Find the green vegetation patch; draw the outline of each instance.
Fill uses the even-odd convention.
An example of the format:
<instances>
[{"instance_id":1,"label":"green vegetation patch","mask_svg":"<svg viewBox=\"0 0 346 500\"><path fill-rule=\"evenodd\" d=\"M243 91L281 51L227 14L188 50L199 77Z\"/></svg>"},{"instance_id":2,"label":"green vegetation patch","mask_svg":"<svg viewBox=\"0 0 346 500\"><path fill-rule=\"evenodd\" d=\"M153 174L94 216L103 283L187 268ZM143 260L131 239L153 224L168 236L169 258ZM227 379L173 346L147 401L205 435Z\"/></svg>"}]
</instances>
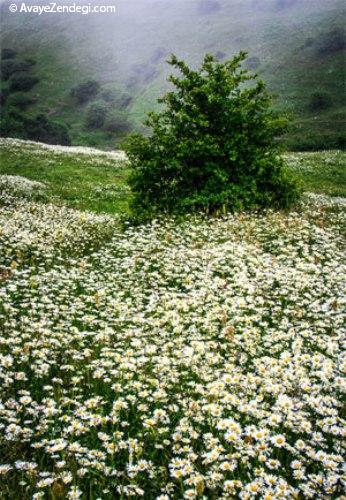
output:
<instances>
[{"instance_id":1,"label":"green vegetation patch","mask_svg":"<svg viewBox=\"0 0 346 500\"><path fill-rule=\"evenodd\" d=\"M339 151L325 151L321 152L293 153L286 154L284 158L290 170L295 173L300 180L305 191L336 196L346 197L346 153Z\"/></svg>"},{"instance_id":2,"label":"green vegetation patch","mask_svg":"<svg viewBox=\"0 0 346 500\"><path fill-rule=\"evenodd\" d=\"M67 148L56 146L47 146L24 141L8 139L0 139L0 175L20 176L35 181L42 182L46 186L44 190L33 194L34 198L58 204L65 204L73 208L111 214L127 214L129 210L129 203L131 195L127 181L130 171L129 167L122 153L108 153L87 148ZM283 157L289 170L294 173L304 191L308 191L328 195L346 197L346 153L339 151L326 151L322 152L286 153Z\"/></svg>"},{"instance_id":3,"label":"green vegetation patch","mask_svg":"<svg viewBox=\"0 0 346 500\"><path fill-rule=\"evenodd\" d=\"M77 209L111 214L127 212L129 192L126 180L128 175L128 168L123 154L98 152L85 148L68 149L57 146L43 147L34 143L12 140L1 140L0 163L0 174L12 175L26 177L31 180L43 182L47 185L44 195L40 194L40 199L60 204L64 204Z\"/></svg>"}]
</instances>

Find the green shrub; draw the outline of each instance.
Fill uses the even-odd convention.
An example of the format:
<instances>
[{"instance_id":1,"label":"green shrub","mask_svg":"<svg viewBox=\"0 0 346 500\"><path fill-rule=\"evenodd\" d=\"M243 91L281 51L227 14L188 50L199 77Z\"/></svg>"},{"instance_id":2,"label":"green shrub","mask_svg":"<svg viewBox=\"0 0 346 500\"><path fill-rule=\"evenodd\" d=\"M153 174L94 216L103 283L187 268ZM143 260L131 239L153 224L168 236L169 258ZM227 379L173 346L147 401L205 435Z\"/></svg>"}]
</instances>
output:
<instances>
[{"instance_id":1,"label":"green shrub","mask_svg":"<svg viewBox=\"0 0 346 500\"><path fill-rule=\"evenodd\" d=\"M97 95L100 89L100 84L96 81L90 80L80 84L71 89L71 96L77 100L79 104L82 104L89 101Z\"/></svg>"},{"instance_id":2,"label":"green shrub","mask_svg":"<svg viewBox=\"0 0 346 500\"><path fill-rule=\"evenodd\" d=\"M126 115L120 112L112 112L107 118L104 126L104 130L112 134L123 135L129 132L132 127Z\"/></svg>"},{"instance_id":3,"label":"green shrub","mask_svg":"<svg viewBox=\"0 0 346 500\"><path fill-rule=\"evenodd\" d=\"M71 145L68 129L64 124L52 121L45 114L39 114L32 118L24 114L17 107L9 107L2 118L0 124L0 134L3 136L9 136L24 139L38 141L51 144Z\"/></svg>"},{"instance_id":4,"label":"green shrub","mask_svg":"<svg viewBox=\"0 0 346 500\"><path fill-rule=\"evenodd\" d=\"M17 52L10 48L3 48L1 51L1 58L2 60L11 59L15 58L17 54Z\"/></svg>"},{"instance_id":5,"label":"green shrub","mask_svg":"<svg viewBox=\"0 0 346 500\"><path fill-rule=\"evenodd\" d=\"M98 103L90 106L87 112L85 125L87 129L101 129L104 124L107 113L107 106L103 103Z\"/></svg>"},{"instance_id":6,"label":"green shrub","mask_svg":"<svg viewBox=\"0 0 346 500\"><path fill-rule=\"evenodd\" d=\"M17 92L10 95L7 101L8 106L13 106L21 110L25 110L28 106L32 105L35 101L34 99L30 97L25 93L19 92L17 94Z\"/></svg>"},{"instance_id":7,"label":"green shrub","mask_svg":"<svg viewBox=\"0 0 346 500\"><path fill-rule=\"evenodd\" d=\"M9 90L12 92L21 91L26 92L32 89L39 81L39 79L35 77L28 75L23 74L20 74L12 76L9 82Z\"/></svg>"},{"instance_id":8,"label":"green shrub","mask_svg":"<svg viewBox=\"0 0 346 500\"><path fill-rule=\"evenodd\" d=\"M49 120L47 116L43 114L39 114L33 119L29 118L25 118L25 123L27 134L27 138L31 140L40 141L50 144L70 145L71 142L69 136L67 125Z\"/></svg>"},{"instance_id":9,"label":"green shrub","mask_svg":"<svg viewBox=\"0 0 346 500\"><path fill-rule=\"evenodd\" d=\"M1 62L1 79L5 81L6 81L14 74L20 72L26 72L31 70L32 66L28 61L17 61L10 59Z\"/></svg>"},{"instance_id":10,"label":"green shrub","mask_svg":"<svg viewBox=\"0 0 346 500\"><path fill-rule=\"evenodd\" d=\"M295 151L316 151L331 150L338 149L345 150L346 146L346 133L335 133L337 132L330 133L326 133L298 134L290 137L287 141L287 146L290 150Z\"/></svg>"},{"instance_id":11,"label":"green shrub","mask_svg":"<svg viewBox=\"0 0 346 500\"><path fill-rule=\"evenodd\" d=\"M9 95L9 92L7 88L2 88L4 89L0 89L0 105L3 106L6 102Z\"/></svg>"},{"instance_id":12,"label":"green shrub","mask_svg":"<svg viewBox=\"0 0 346 500\"><path fill-rule=\"evenodd\" d=\"M331 54L345 50L346 46L346 40L345 31L343 27L337 27L332 30L324 35L319 41L317 49L319 55L323 56Z\"/></svg>"},{"instance_id":13,"label":"green shrub","mask_svg":"<svg viewBox=\"0 0 346 500\"><path fill-rule=\"evenodd\" d=\"M124 146L133 168L130 183L133 193L133 209L135 214L152 215L163 211L184 213L190 211L217 212L221 210L238 210L268 206L286 207L298 197L298 191L294 182L290 179L278 154L276 137L284 131L284 121L270 110L271 98L267 92L264 83L260 81L251 86L243 84L255 78L247 71L240 68L247 55L241 52L237 57L223 63L217 62L213 56L207 55L199 71L193 71L183 62L172 56L169 63L183 74L182 78L172 75L169 79L176 88L159 100L167 106L161 113L150 113L146 125L153 129L150 138L135 133L129 137Z\"/></svg>"},{"instance_id":14,"label":"green shrub","mask_svg":"<svg viewBox=\"0 0 346 500\"><path fill-rule=\"evenodd\" d=\"M27 138L26 133L24 119L25 121L25 117L15 108L10 108L5 111L7 112L2 113L0 123L0 135L5 137L8 136L26 139Z\"/></svg>"},{"instance_id":15,"label":"green shrub","mask_svg":"<svg viewBox=\"0 0 346 500\"><path fill-rule=\"evenodd\" d=\"M332 106L332 100L329 94L325 92L314 92L311 96L310 100L309 107L311 111L319 111L323 110L328 109Z\"/></svg>"},{"instance_id":16,"label":"green shrub","mask_svg":"<svg viewBox=\"0 0 346 500\"><path fill-rule=\"evenodd\" d=\"M126 92L116 92L113 90L106 89L101 92L100 96L104 102L109 103L114 103L114 107L118 109L124 109L128 107L131 103L132 101L132 96Z\"/></svg>"},{"instance_id":17,"label":"green shrub","mask_svg":"<svg viewBox=\"0 0 346 500\"><path fill-rule=\"evenodd\" d=\"M27 58L23 61L25 62L31 66L31 67L36 65L37 63L37 61L35 59L31 58Z\"/></svg>"},{"instance_id":18,"label":"green shrub","mask_svg":"<svg viewBox=\"0 0 346 500\"><path fill-rule=\"evenodd\" d=\"M117 99L117 95L115 91L108 89L106 89L101 92L101 96L100 96L105 102L109 103L113 103Z\"/></svg>"}]
</instances>

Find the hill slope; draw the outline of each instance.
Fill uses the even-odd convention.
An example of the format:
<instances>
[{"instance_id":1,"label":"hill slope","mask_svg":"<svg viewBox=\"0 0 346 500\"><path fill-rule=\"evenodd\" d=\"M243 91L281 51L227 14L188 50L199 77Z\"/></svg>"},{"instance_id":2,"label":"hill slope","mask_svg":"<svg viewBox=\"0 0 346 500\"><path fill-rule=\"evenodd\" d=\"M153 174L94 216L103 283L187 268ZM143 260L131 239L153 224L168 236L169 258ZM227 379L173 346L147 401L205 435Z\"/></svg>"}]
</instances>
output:
<instances>
[{"instance_id":1,"label":"hill slope","mask_svg":"<svg viewBox=\"0 0 346 500\"><path fill-rule=\"evenodd\" d=\"M155 106L156 99L167 87L166 78L168 69L165 60L172 51L192 64L197 64L205 52L217 54L220 59L231 56L240 50L247 50L250 56L249 66L258 72L278 96L277 107L292 114L295 124L288 137L289 146L299 148L341 147L345 125L345 108L342 99L345 87L343 4L340 0L331 0L327 2L306 0L194 0L187 2L180 0L169 0L162 2L155 0L116 0L116 14L89 15L65 14L10 14L7 0L0 4L3 29L1 47L14 49L20 59L33 58L36 62L33 72L40 81L26 94L34 99L26 108L30 116L42 111L51 118L68 124L73 143L107 145L133 127L139 127L145 112ZM99 82L100 88L98 94L86 103L80 104L69 94L75 85L90 79ZM103 124L89 122L100 110L105 115ZM106 6L115 3L103 1ZM6 89L8 81L1 85Z\"/></svg>"},{"instance_id":2,"label":"hill slope","mask_svg":"<svg viewBox=\"0 0 346 500\"><path fill-rule=\"evenodd\" d=\"M122 151L103 151L82 147L74 148L48 145L34 142L15 139L6 139L0 138L0 175L8 180L9 175L15 179L23 176L34 183L40 182L45 184L44 197L41 191L35 201L43 201L59 205L66 205L77 210L85 210L113 215L128 214L131 194L127 181L130 172L126 156ZM285 163L300 183L304 191L330 196L334 198L346 197L346 153L339 151L325 151L321 152L287 153L284 158ZM3 194L0 185L0 199Z\"/></svg>"}]
</instances>

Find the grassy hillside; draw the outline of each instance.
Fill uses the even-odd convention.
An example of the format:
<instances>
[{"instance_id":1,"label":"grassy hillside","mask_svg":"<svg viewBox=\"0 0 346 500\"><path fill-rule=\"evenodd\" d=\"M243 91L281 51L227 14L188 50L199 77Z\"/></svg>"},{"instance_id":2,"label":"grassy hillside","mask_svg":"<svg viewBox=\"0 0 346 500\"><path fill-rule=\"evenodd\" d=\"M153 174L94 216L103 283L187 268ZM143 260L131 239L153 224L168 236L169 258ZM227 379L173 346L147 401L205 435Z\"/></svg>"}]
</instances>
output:
<instances>
[{"instance_id":1,"label":"grassy hillside","mask_svg":"<svg viewBox=\"0 0 346 500\"><path fill-rule=\"evenodd\" d=\"M48 201L59 205L66 204L73 208L111 214L126 213L128 203L129 191L126 182L128 171L124 156L121 152L105 153L87 148L69 148L48 146L41 144L12 140L6 140L0 139L0 174L24 177L32 181L44 183L45 187L44 192L39 191L37 200Z\"/></svg>"},{"instance_id":2,"label":"grassy hillside","mask_svg":"<svg viewBox=\"0 0 346 500\"><path fill-rule=\"evenodd\" d=\"M33 71L39 81L27 94L35 100L26 110L30 116L43 111L51 119L68 124L73 143L104 146L113 145L131 127L139 128L145 112L156 106L156 100L167 88L166 79L168 68L164 61L169 53L174 52L192 64L198 64L203 54L208 51L222 58L229 57L241 49L249 51L249 66L257 71L268 83L272 91L278 95L276 107L291 114L293 126L286 140L290 147L304 149L340 147L344 142L345 108L343 97L345 88L344 39L343 29L344 15L343 2L336 0L326 2L306 0L299 1L269 0L193 0L189 2L174 0L163 2L145 0L141 2L118 0L116 14L83 16L47 14L40 16L29 14L9 14L7 1L0 3L3 29L0 46L14 49L20 59L32 58L37 61ZM87 103L79 104L69 94L74 85L90 79L97 80L101 86L98 95ZM99 129L87 129L86 122L91 105L105 108L107 114L104 125Z\"/></svg>"},{"instance_id":3,"label":"grassy hillside","mask_svg":"<svg viewBox=\"0 0 346 500\"><path fill-rule=\"evenodd\" d=\"M81 210L86 210L113 215L127 214L130 193L127 183L129 171L124 154L120 151L110 152L104 152L87 148L68 148L10 139L0 139L0 175L24 177L31 181L45 183L44 191L40 190L35 198L38 201L48 202ZM288 167L298 179L304 191L328 195L334 197L346 196L346 154L339 151L328 151L312 153L290 153L285 156L285 161Z\"/></svg>"}]
</instances>

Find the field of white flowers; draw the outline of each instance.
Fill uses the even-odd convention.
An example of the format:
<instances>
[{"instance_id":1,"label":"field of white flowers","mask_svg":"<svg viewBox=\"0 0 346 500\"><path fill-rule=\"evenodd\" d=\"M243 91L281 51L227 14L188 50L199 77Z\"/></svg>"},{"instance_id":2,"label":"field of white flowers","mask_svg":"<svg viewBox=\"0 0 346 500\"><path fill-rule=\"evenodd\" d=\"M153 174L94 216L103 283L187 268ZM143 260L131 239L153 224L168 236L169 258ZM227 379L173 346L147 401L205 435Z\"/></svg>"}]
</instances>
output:
<instances>
[{"instance_id":1,"label":"field of white flowers","mask_svg":"<svg viewBox=\"0 0 346 500\"><path fill-rule=\"evenodd\" d=\"M20 177L0 176L0 242L0 499L110 499L131 497L149 499L269 499L289 498L345 499L345 357L345 269L343 232L346 220L346 199L310 194L296 211L286 213L236 214L217 219L189 218L180 223L169 219L157 220L146 226L121 228L115 218L32 201L32 193L46 186Z\"/></svg>"}]
</instances>

